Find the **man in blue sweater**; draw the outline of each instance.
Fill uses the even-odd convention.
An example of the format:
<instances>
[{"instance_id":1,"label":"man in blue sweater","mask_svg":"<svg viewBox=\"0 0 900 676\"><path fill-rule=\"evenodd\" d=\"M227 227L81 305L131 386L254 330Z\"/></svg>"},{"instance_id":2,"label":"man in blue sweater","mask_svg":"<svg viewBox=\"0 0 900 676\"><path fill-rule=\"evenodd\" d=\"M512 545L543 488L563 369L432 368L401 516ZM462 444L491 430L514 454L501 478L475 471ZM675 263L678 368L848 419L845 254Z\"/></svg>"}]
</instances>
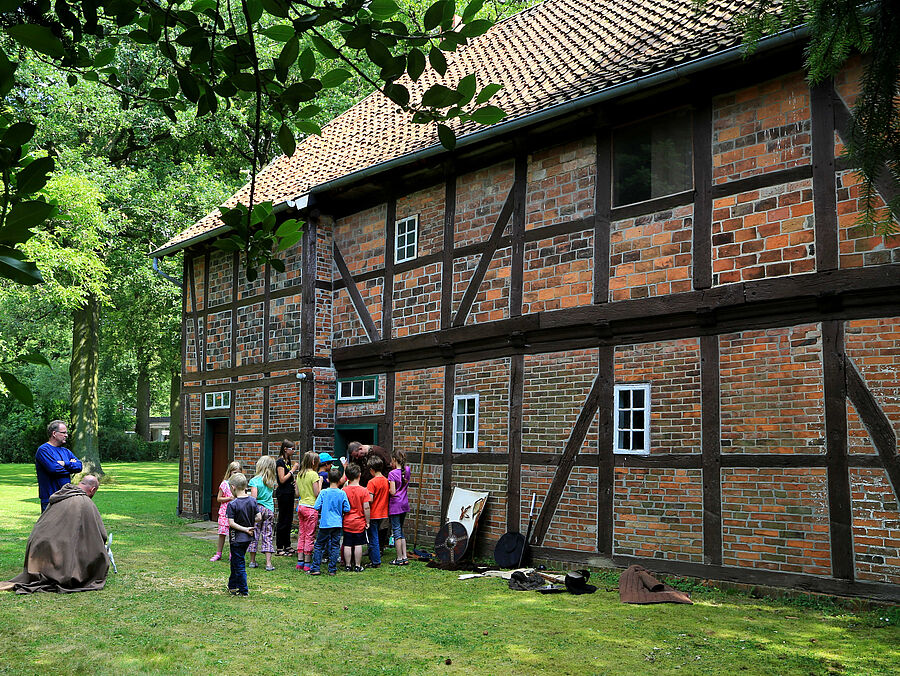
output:
<instances>
[{"instance_id":1,"label":"man in blue sweater","mask_svg":"<svg viewBox=\"0 0 900 676\"><path fill-rule=\"evenodd\" d=\"M61 420L55 420L50 423L47 428L49 439L37 449L35 461L41 507L42 512L46 509L51 495L70 482L72 474L82 471L82 463L70 450L64 447L68 436L67 424Z\"/></svg>"}]
</instances>

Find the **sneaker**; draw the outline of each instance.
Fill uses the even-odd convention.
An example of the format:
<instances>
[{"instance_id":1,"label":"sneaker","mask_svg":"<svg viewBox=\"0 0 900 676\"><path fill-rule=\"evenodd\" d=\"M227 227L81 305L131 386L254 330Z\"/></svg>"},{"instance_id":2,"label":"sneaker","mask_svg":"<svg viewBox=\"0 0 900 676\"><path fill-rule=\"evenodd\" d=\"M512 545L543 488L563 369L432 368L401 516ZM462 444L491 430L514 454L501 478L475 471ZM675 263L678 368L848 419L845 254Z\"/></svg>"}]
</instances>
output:
<instances>
[{"instance_id":1,"label":"sneaker","mask_svg":"<svg viewBox=\"0 0 900 676\"><path fill-rule=\"evenodd\" d=\"M312 576L317 576L321 574L319 570L312 570L307 573ZM333 573L328 573L331 574Z\"/></svg>"},{"instance_id":2,"label":"sneaker","mask_svg":"<svg viewBox=\"0 0 900 676\"><path fill-rule=\"evenodd\" d=\"M258 568L259 566L259 564L257 562L253 561L254 562L250 562L247 564L247 568Z\"/></svg>"},{"instance_id":3,"label":"sneaker","mask_svg":"<svg viewBox=\"0 0 900 676\"><path fill-rule=\"evenodd\" d=\"M209 560L210 562L214 562L219 561L222 557L222 553L218 552L212 556Z\"/></svg>"},{"instance_id":4,"label":"sneaker","mask_svg":"<svg viewBox=\"0 0 900 676\"><path fill-rule=\"evenodd\" d=\"M273 566L266 566L265 570L268 571L274 571L275 569L275 567Z\"/></svg>"},{"instance_id":5,"label":"sneaker","mask_svg":"<svg viewBox=\"0 0 900 676\"><path fill-rule=\"evenodd\" d=\"M353 568L353 572L360 573L364 571L364 568L361 566L357 566Z\"/></svg>"},{"instance_id":6,"label":"sneaker","mask_svg":"<svg viewBox=\"0 0 900 676\"><path fill-rule=\"evenodd\" d=\"M352 572L353 570L353 568L349 565L345 565L344 569L346 573L347 572Z\"/></svg>"},{"instance_id":7,"label":"sneaker","mask_svg":"<svg viewBox=\"0 0 900 676\"><path fill-rule=\"evenodd\" d=\"M235 596L239 594L240 593L238 589L231 589L231 588L227 591L231 594L229 595Z\"/></svg>"},{"instance_id":8,"label":"sneaker","mask_svg":"<svg viewBox=\"0 0 900 676\"><path fill-rule=\"evenodd\" d=\"M295 567L297 571L299 571L304 570L304 566L300 563L298 562Z\"/></svg>"},{"instance_id":9,"label":"sneaker","mask_svg":"<svg viewBox=\"0 0 900 676\"><path fill-rule=\"evenodd\" d=\"M249 591L242 591L244 592L239 592L239 596L244 597L249 597Z\"/></svg>"}]
</instances>

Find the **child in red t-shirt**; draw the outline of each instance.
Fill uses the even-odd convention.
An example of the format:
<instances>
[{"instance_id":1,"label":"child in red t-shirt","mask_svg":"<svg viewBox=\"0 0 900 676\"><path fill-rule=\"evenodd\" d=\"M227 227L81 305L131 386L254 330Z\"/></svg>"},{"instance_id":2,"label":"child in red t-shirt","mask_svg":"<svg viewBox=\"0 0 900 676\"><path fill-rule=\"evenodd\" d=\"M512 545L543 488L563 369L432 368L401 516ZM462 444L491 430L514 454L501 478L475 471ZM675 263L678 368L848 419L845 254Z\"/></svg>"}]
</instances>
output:
<instances>
[{"instance_id":1,"label":"child in red t-shirt","mask_svg":"<svg viewBox=\"0 0 900 676\"><path fill-rule=\"evenodd\" d=\"M388 482L384 475L384 461L378 455L371 455L367 463L371 476L366 487L372 496L370 526L368 530L368 549L370 561L370 567L375 568L381 566L380 543L379 530L388 517L388 505L390 490Z\"/></svg>"},{"instance_id":2,"label":"child in red t-shirt","mask_svg":"<svg viewBox=\"0 0 900 676\"><path fill-rule=\"evenodd\" d=\"M349 483L342 488L347 496L351 509L343 518L343 555L346 571L362 572L363 568L361 564L362 552L362 545L366 543L366 530L369 526L371 496L368 489L359 485L361 469L358 465L351 463L346 466L345 473Z\"/></svg>"}]
</instances>

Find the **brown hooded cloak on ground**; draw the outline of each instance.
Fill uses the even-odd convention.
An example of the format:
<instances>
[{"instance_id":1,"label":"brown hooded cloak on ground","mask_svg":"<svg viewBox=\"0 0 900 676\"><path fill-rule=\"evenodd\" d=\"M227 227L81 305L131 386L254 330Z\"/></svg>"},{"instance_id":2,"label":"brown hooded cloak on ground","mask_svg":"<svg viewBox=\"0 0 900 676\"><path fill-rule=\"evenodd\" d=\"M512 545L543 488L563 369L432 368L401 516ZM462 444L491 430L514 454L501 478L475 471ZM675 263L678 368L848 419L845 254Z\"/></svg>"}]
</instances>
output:
<instances>
[{"instance_id":1,"label":"brown hooded cloak on ground","mask_svg":"<svg viewBox=\"0 0 900 676\"><path fill-rule=\"evenodd\" d=\"M27 542L23 572L11 580L0 583L0 590L13 590L17 593L52 592L64 593L97 590L104 588L109 565L105 547L107 535L101 516L92 499L79 486L68 484L50 497L48 506L36 523Z\"/></svg>"}]
</instances>

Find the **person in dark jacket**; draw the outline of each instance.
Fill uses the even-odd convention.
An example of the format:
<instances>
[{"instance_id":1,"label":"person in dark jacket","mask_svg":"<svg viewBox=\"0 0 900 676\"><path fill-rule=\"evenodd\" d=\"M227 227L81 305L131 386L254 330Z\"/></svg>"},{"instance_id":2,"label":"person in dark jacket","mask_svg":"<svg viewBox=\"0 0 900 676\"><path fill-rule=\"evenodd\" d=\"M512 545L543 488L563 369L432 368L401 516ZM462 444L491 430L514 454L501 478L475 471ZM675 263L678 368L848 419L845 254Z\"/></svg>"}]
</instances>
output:
<instances>
[{"instance_id":1,"label":"person in dark jacket","mask_svg":"<svg viewBox=\"0 0 900 676\"><path fill-rule=\"evenodd\" d=\"M47 430L49 439L36 450L35 461L41 507L42 512L46 510L51 495L70 482L72 475L82 471L82 463L69 449L64 447L68 437L67 424L61 420L55 420L48 424Z\"/></svg>"}]
</instances>

